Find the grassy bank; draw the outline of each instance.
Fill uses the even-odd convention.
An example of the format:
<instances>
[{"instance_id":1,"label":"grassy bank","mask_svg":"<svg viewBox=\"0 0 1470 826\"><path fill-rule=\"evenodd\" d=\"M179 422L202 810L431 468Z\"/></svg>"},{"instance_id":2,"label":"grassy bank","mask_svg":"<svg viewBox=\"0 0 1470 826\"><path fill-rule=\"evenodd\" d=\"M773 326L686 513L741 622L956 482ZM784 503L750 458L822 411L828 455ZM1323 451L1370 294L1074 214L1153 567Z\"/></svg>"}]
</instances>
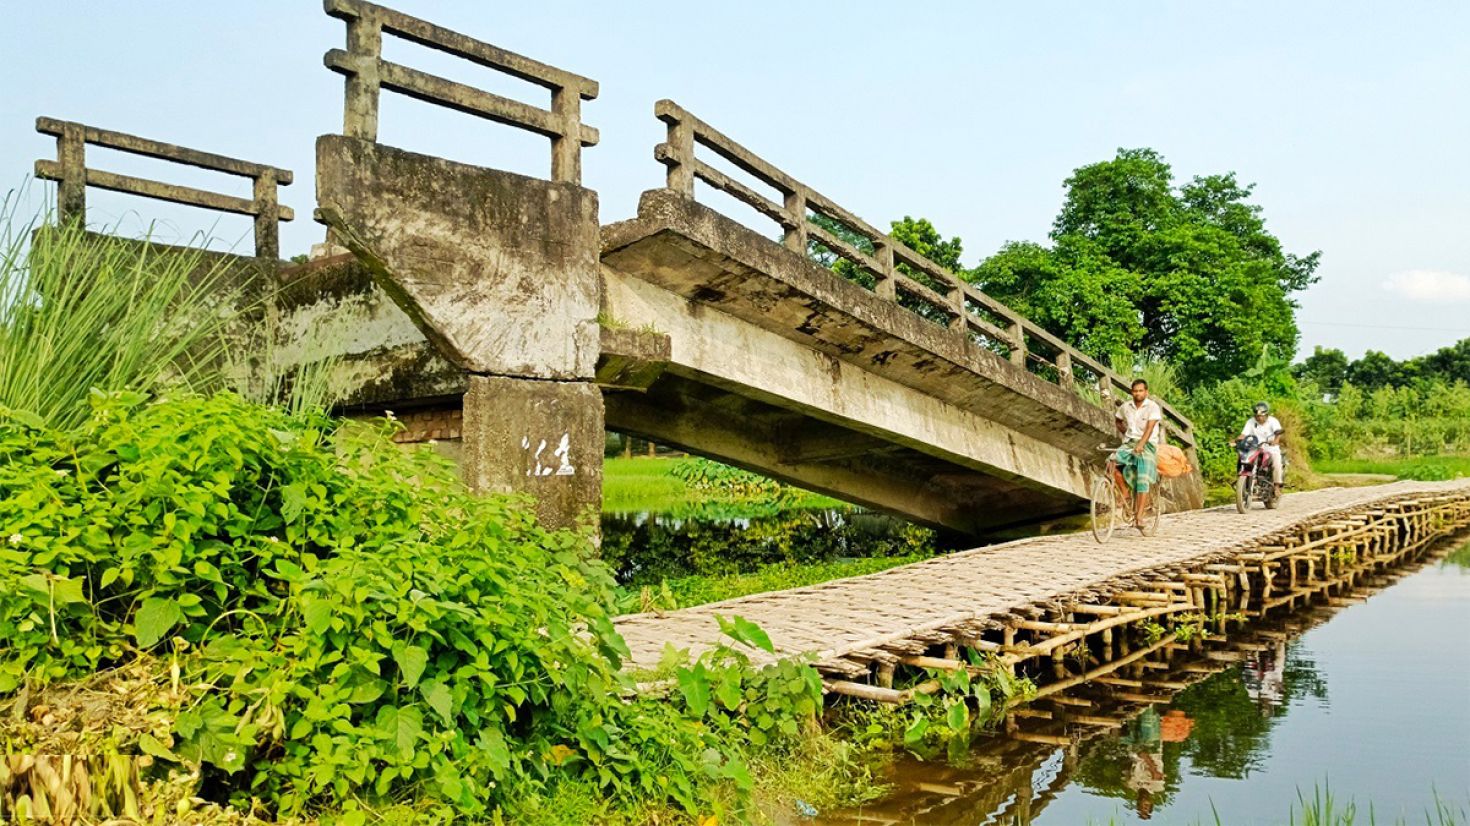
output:
<instances>
[{"instance_id":1,"label":"grassy bank","mask_svg":"<svg viewBox=\"0 0 1470 826\"><path fill-rule=\"evenodd\" d=\"M604 465L603 513L675 513L685 508L703 504L735 504L750 498L718 486L694 484L677 474L681 464L696 460L660 457L606 458ZM850 506L832 498L792 488L784 488L787 497L782 506L792 509L846 509Z\"/></svg>"},{"instance_id":2,"label":"grassy bank","mask_svg":"<svg viewBox=\"0 0 1470 826\"><path fill-rule=\"evenodd\" d=\"M1439 480L1470 477L1470 456L1456 455L1424 456L1331 460L1319 460L1315 466L1321 473L1338 474L1378 474L1391 475L1401 479L1430 480Z\"/></svg>"}]
</instances>

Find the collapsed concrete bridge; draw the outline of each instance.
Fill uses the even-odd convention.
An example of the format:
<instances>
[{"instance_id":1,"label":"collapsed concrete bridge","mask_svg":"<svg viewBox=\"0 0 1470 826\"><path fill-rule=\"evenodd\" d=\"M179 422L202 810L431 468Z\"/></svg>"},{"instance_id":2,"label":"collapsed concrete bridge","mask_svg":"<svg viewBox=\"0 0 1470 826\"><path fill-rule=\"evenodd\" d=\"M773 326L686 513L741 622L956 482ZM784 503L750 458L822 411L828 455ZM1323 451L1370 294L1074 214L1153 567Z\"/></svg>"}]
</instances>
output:
<instances>
[{"instance_id":1,"label":"collapsed concrete bridge","mask_svg":"<svg viewBox=\"0 0 1470 826\"><path fill-rule=\"evenodd\" d=\"M598 96L597 82L382 7L356 0L325 0L326 11L347 23L347 49L327 52L325 64L346 78L344 130L317 140L317 218L330 228L326 253L301 266L275 262L275 181L289 182L289 172L247 165L224 170L258 177L256 201L214 205L257 216L258 260L268 259L274 345L294 367L326 363L354 411L394 410L406 424L405 439L437 439L461 458L468 482L482 489L533 493L544 521L566 525L595 513L601 497L601 462L606 428L641 436L918 522L974 535L1082 510L1098 444L1113 439L1111 403L1127 389L1125 379L780 170L668 100L655 107L669 134L654 155L667 169L666 186L643 194L636 218L601 227L596 193L580 185L581 148L597 144L597 131L581 122L581 102ZM378 100L385 89L549 137L553 151L549 181L450 161L378 144ZM401 37L528 81L551 92L546 110L383 60L383 36ZM62 143L46 175L60 181L63 202L80 204L82 186L117 184ZM745 226L696 200L696 181L734 197L775 223L781 242ZM144 182L123 190L210 206L208 194ZM1165 404L1167 435L1193 455L1192 425ZM1177 506L1197 507L1203 497L1196 478L1172 491ZM172 160L223 159L173 147ZM814 260L814 254L849 262L844 273ZM846 241L812 221L815 215L843 228Z\"/></svg>"}]
</instances>

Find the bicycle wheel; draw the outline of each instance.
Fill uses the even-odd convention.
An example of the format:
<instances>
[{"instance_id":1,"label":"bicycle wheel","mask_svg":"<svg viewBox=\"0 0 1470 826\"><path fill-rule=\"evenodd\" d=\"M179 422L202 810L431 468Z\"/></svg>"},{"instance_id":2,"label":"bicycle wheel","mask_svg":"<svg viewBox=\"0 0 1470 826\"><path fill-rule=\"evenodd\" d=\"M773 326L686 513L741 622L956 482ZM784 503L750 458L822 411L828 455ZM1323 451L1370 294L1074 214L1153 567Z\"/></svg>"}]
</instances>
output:
<instances>
[{"instance_id":1,"label":"bicycle wheel","mask_svg":"<svg viewBox=\"0 0 1470 826\"><path fill-rule=\"evenodd\" d=\"M1162 515L1165 508L1165 499L1159 488L1155 486L1153 494L1149 498L1149 502L1140 520L1143 527L1142 534L1149 537L1154 536L1158 533L1162 523Z\"/></svg>"},{"instance_id":2,"label":"bicycle wheel","mask_svg":"<svg viewBox=\"0 0 1470 826\"><path fill-rule=\"evenodd\" d=\"M1092 532L1096 541L1104 544L1111 538L1119 518L1116 484L1106 473L1095 474L1092 490L1090 510Z\"/></svg>"}]
</instances>

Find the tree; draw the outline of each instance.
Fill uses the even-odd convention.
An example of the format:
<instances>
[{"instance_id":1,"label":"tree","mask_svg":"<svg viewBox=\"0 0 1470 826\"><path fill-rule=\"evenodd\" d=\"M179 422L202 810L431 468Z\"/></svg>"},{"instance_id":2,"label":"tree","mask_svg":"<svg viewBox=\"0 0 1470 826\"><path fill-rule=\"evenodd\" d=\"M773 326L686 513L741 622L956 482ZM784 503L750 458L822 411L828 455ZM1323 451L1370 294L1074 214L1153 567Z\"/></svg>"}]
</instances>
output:
<instances>
[{"instance_id":1,"label":"tree","mask_svg":"<svg viewBox=\"0 0 1470 826\"><path fill-rule=\"evenodd\" d=\"M930 221L924 218L915 219L906 214L902 219L892 222L890 236L894 239L901 242L946 270L958 274L963 268L960 261L963 249L961 239L953 237L946 241Z\"/></svg>"},{"instance_id":2,"label":"tree","mask_svg":"<svg viewBox=\"0 0 1470 826\"><path fill-rule=\"evenodd\" d=\"M1347 377L1349 365L1349 361L1344 353L1339 349L1316 346L1312 355L1294 367L1293 371L1297 378L1314 382L1323 392L1334 395L1338 393Z\"/></svg>"},{"instance_id":3,"label":"tree","mask_svg":"<svg viewBox=\"0 0 1470 826\"><path fill-rule=\"evenodd\" d=\"M1100 357L1120 348L1176 363L1187 387L1250 370L1262 351L1294 352L1298 336L1291 295L1313 284L1319 253L1298 257L1284 253L1278 240L1267 231L1259 206L1248 202L1253 188L1239 184L1233 174L1198 177L1176 189L1169 165L1152 149L1121 149L1113 160L1081 167L1065 180L1067 195L1051 231L1052 246L1008 244L969 274L982 289L1027 314L1052 332Z\"/></svg>"},{"instance_id":4,"label":"tree","mask_svg":"<svg viewBox=\"0 0 1470 826\"><path fill-rule=\"evenodd\" d=\"M1458 381L1470 383L1470 337L1447 347L1442 348L1435 353L1410 360L1412 372L1427 377L1439 377L1450 383Z\"/></svg>"},{"instance_id":5,"label":"tree","mask_svg":"<svg viewBox=\"0 0 1470 826\"><path fill-rule=\"evenodd\" d=\"M1091 244L1077 239L1054 250L1029 242L1012 242L965 275L994 297L1079 349L1104 357L1137 350L1145 332L1135 304L1139 289L1137 274L1114 265Z\"/></svg>"},{"instance_id":6,"label":"tree","mask_svg":"<svg viewBox=\"0 0 1470 826\"><path fill-rule=\"evenodd\" d=\"M1373 350L1369 350L1359 359L1351 363L1347 369L1345 380L1364 390L1374 390L1385 387L1395 387L1405 383L1406 373L1403 366L1385 353Z\"/></svg>"}]
</instances>

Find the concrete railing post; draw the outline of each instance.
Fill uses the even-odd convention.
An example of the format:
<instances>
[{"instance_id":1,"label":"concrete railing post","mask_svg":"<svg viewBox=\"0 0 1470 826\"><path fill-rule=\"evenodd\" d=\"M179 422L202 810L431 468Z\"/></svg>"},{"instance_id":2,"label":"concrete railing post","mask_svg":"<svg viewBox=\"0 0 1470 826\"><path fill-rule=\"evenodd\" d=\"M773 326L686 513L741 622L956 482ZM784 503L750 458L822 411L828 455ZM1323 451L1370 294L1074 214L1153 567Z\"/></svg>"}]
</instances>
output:
<instances>
[{"instance_id":1,"label":"concrete railing post","mask_svg":"<svg viewBox=\"0 0 1470 826\"><path fill-rule=\"evenodd\" d=\"M1062 387L1068 390L1072 390L1075 386L1076 379L1073 370L1070 352L1061 349L1057 354L1055 363L1059 373L1059 382Z\"/></svg>"},{"instance_id":2,"label":"concrete railing post","mask_svg":"<svg viewBox=\"0 0 1470 826\"><path fill-rule=\"evenodd\" d=\"M253 188L253 201L256 212L254 218L255 256L273 260L279 258L279 229L280 213L275 173L268 172L255 176Z\"/></svg>"},{"instance_id":3,"label":"concrete railing post","mask_svg":"<svg viewBox=\"0 0 1470 826\"><path fill-rule=\"evenodd\" d=\"M581 97L578 90L561 87L552 92L551 110L560 121L562 134L552 139L551 180L581 185L581 130L580 111Z\"/></svg>"},{"instance_id":4,"label":"concrete railing post","mask_svg":"<svg viewBox=\"0 0 1470 826\"><path fill-rule=\"evenodd\" d=\"M57 137L57 161L60 172L58 191L57 217L59 224L73 221L84 225L86 208L85 187L86 183L84 127L80 124L66 123L61 128L61 132Z\"/></svg>"},{"instance_id":5,"label":"concrete railing post","mask_svg":"<svg viewBox=\"0 0 1470 826\"><path fill-rule=\"evenodd\" d=\"M889 301L897 300L897 285L894 277L895 268L893 247L889 244L880 241L875 244L874 256L881 266L880 279L875 287L875 292L879 297Z\"/></svg>"},{"instance_id":6,"label":"concrete railing post","mask_svg":"<svg viewBox=\"0 0 1470 826\"><path fill-rule=\"evenodd\" d=\"M803 188L796 187L785 197L784 208L790 224L783 233L783 243L789 249L805 256L808 250L808 203L807 194Z\"/></svg>"},{"instance_id":7,"label":"concrete railing post","mask_svg":"<svg viewBox=\"0 0 1470 826\"><path fill-rule=\"evenodd\" d=\"M1017 318L1012 323L1009 331L1011 337L1009 359L1011 364L1025 368L1027 351L1025 340L1024 324Z\"/></svg>"},{"instance_id":8,"label":"concrete railing post","mask_svg":"<svg viewBox=\"0 0 1470 826\"><path fill-rule=\"evenodd\" d=\"M694 129L686 120L680 118L668 120L667 139L670 157L667 169L666 184L667 188L687 198L694 198Z\"/></svg>"},{"instance_id":9,"label":"concrete railing post","mask_svg":"<svg viewBox=\"0 0 1470 826\"><path fill-rule=\"evenodd\" d=\"M949 296L951 302L949 308L952 314L948 325L949 329L964 334L968 327L968 312L965 299L965 291L957 284L952 287Z\"/></svg>"},{"instance_id":10,"label":"concrete railing post","mask_svg":"<svg viewBox=\"0 0 1470 826\"><path fill-rule=\"evenodd\" d=\"M343 135L373 141L377 139L378 131L380 88L379 60L382 48L382 25L376 15L369 12L360 14L347 20L347 50L355 62L352 73L346 76L345 90Z\"/></svg>"}]
</instances>

